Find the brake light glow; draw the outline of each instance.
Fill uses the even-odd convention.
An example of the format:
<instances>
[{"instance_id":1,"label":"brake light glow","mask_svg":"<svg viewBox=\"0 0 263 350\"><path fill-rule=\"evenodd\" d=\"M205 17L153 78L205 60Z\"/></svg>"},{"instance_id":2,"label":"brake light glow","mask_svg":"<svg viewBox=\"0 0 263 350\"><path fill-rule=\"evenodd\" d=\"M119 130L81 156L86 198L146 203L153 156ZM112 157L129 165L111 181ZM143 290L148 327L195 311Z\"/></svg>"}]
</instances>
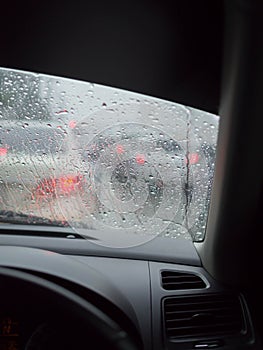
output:
<instances>
[{"instance_id":1,"label":"brake light glow","mask_svg":"<svg viewBox=\"0 0 263 350\"><path fill-rule=\"evenodd\" d=\"M197 153L192 153L188 154L187 158L185 158L185 163L187 164L189 163L191 165L197 164L199 160L199 154Z\"/></svg>"},{"instance_id":2,"label":"brake light glow","mask_svg":"<svg viewBox=\"0 0 263 350\"><path fill-rule=\"evenodd\" d=\"M145 163L145 159L144 155L140 154L137 154L136 156L136 160L137 164L143 165Z\"/></svg>"},{"instance_id":3,"label":"brake light glow","mask_svg":"<svg viewBox=\"0 0 263 350\"><path fill-rule=\"evenodd\" d=\"M123 154L124 153L124 149L122 145L120 144L119 143L116 147L116 152L119 154Z\"/></svg>"},{"instance_id":4,"label":"brake light glow","mask_svg":"<svg viewBox=\"0 0 263 350\"><path fill-rule=\"evenodd\" d=\"M37 187L35 191L36 196L39 197L51 197L55 195L56 184L56 180L51 178L49 179L45 179L40 182Z\"/></svg>"},{"instance_id":5,"label":"brake light glow","mask_svg":"<svg viewBox=\"0 0 263 350\"><path fill-rule=\"evenodd\" d=\"M74 129L76 127L77 123L75 120L71 120L71 122L70 120L68 124L71 129Z\"/></svg>"},{"instance_id":6,"label":"brake light glow","mask_svg":"<svg viewBox=\"0 0 263 350\"><path fill-rule=\"evenodd\" d=\"M68 176L60 177L58 180L58 185L62 192L62 193L67 194L76 190L82 179L82 176L78 175L80 176L66 175Z\"/></svg>"},{"instance_id":7,"label":"brake light glow","mask_svg":"<svg viewBox=\"0 0 263 350\"><path fill-rule=\"evenodd\" d=\"M57 178L51 178L42 180L38 185L35 190L34 193L37 197L47 198L54 197L58 195L68 195L73 192L79 189L83 179L83 175L67 175Z\"/></svg>"},{"instance_id":8,"label":"brake light glow","mask_svg":"<svg viewBox=\"0 0 263 350\"><path fill-rule=\"evenodd\" d=\"M5 156L7 153L7 148L0 148L0 156Z\"/></svg>"}]
</instances>

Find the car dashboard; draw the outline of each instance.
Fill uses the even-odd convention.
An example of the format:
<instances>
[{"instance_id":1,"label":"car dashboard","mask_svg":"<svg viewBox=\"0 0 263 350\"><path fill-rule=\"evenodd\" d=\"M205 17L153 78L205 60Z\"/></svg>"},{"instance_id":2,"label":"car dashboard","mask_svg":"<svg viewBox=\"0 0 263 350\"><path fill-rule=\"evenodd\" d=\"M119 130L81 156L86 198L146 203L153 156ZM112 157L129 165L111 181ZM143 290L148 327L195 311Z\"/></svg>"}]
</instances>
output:
<instances>
[{"instance_id":1,"label":"car dashboard","mask_svg":"<svg viewBox=\"0 0 263 350\"><path fill-rule=\"evenodd\" d=\"M257 349L256 337L249 310L244 295L217 282L203 268L194 245L190 240L178 239L155 238L147 243L139 246L124 249L112 248L100 246L91 240L76 237L72 234L65 237L51 237L47 235L48 229L36 229L34 237L32 230L28 236L26 226L23 233L13 230L10 236L10 226L6 225L5 233L1 235L0 258L0 268L6 268L36 276L44 281L69 290L80 296L105 313L131 335L140 349L210 349L214 348L225 349ZM1 295L0 334L1 349L15 349L40 349L77 348L85 341L88 345L90 335L87 329L79 331L80 325L70 324L57 315L47 302L39 297L33 305L24 296L28 291L15 288L9 296ZM63 230L59 228L53 231L58 235L62 235ZM74 337L68 337L72 332Z\"/></svg>"}]
</instances>

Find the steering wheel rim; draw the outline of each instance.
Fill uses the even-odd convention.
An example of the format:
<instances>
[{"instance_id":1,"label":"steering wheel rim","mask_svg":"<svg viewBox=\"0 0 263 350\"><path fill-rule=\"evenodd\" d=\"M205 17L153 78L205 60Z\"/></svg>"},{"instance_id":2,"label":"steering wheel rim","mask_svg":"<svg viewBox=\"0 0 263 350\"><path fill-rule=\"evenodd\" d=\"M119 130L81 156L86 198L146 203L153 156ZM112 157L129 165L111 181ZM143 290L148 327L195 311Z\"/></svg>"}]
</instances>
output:
<instances>
[{"instance_id":1,"label":"steering wheel rim","mask_svg":"<svg viewBox=\"0 0 263 350\"><path fill-rule=\"evenodd\" d=\"M117 350L138 350L138 348L135 344L130 336L114 321L102 311L92 304L75 293L66 289L63 287L45 279L31 274L27 272L20 271L16 269L5 267L0 267L0 297L8 298L12 298L13 291L30 291L30 293L22 296L26 298L26 302L33 295L44 295L51 303L58 305L58 310L63 310L65 315L75 320L78 320L83 327L88 329L93 332L104 341L108 349ZM34 298L31 302L37 302Z\"/></svg>"}]
</instances>

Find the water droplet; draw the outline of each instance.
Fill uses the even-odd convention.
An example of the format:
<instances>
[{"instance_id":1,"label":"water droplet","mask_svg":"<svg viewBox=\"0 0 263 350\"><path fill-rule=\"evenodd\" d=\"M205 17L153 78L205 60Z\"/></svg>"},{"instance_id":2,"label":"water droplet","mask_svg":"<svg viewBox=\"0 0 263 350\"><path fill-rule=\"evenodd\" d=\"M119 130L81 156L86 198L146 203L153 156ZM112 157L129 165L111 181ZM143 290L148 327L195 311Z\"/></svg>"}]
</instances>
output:
<instances>
[{"instance_id":1,"label":"water droplet","mask_svg":"<svg viewBox=\"0 0 263 350\"><path fill-rule=\"evenodd\" d=\"M69 112L65 109L61 110L54 113L58 115L64 114L67 114Z\"/></svg>"}]
</instances>

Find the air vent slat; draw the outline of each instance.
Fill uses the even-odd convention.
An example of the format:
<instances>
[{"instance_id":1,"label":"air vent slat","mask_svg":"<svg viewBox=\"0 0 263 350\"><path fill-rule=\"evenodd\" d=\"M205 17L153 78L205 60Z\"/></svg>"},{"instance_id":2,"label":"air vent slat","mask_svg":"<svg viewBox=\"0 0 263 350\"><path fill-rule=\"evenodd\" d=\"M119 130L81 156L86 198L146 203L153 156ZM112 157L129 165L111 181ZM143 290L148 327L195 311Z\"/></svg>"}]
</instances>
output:
<instances>
[{"instance_id":1,"label":"air vent slat","mask_svg":"<svg viewBox=\"0 0 263 350\"><path fill-rule=\"evenodd\" d=\"M216 300L211 300L191 301L187 300L187 302L183 302L180 298L180 300L173 300L166 304L169 306L170 305L174 306L175 305L181 305L179 306L188 305L206 305L210 304L214 305L215 303L217 304L221 304L225 305L228 304L232 305L232 303L230 300L229 303L226 299L225 301L223 300L218 301Z\"/></svg>"},{"instance_id":2,"label":"air vent slat","mask_svg":"<svg viewBox=\"0 0 263 350\"><path fill-rule=\"evenodd\" d=\"M223 307L219 309L215 308L205 308L206 313L207 312L216 312L220 311L218 312L229 310L234 312L236 309L237 308L233 308ZM204 308L200 308L200 305L199 308L192 308L192 313L201 312L204 310ZM181 313L186 311L170 311L171 312L176 313ZM165 313L169 312L169 311L165 311L167 312Z\"/></svg>"},{"instance_id":3,"label":"air vent slat","mask_svg":"<svg viewBox=\"0 0 263 350\"><path fill-rule=\"evenodd\" d=\"M162 287L167 290L172 290L193 289L198 289L205 288L206 284L205 283L201 277L194 274L181 272L173 271L162 271L161 275L162 283Z\"/></svg>"},{"instance_id":4,"label":"air vent slat","mask_svg":"<svg viewBox=\"0 0 263 350\"><path fill-rule=\"evenodd\" d=\"M236 325L239 323L237 322L230 322L222 324L204 325L188 326L172 327L168 327L167 330L178 330L180 331L182 329L194 329L211 328L215 329L213 328L223 327L227 328L227 327L232 325Z\"/></svg>"},{"instance_id":5,"label":"air vent slat","mask_svg":"<svg viewBox=\"0 0 263 350\"><path fill-rule=\"evenodd\" d=\"M193 334L192 332L188 333L186 332L183 334L175 336L171 335L170 338L173 339L182 339L184 338L191 339L191 337L200 337L204 338L208 336L207 333L208 332L197 332ZM232 333L227 331L229 330L221 330L215 329L213 332L212 336L223 336L231 334Z\"/></svg>"},{"instance_id":6,"label":"air vent slat","mask_svg":"<svg viewBox=\"0 0 263 350\"><path fill-rule=\"evenodd\" d=\"M200 282L201 281L196 281L192 280L194 281L179 281L165 282L165 286L167 287L168 286L177 286L177 285L179 286L184 284L187 285L187 284L192 285L198 284L199 286Z\"/></svg>"},{"instance_id":7,"label":"air vent slat","mask_svg":"<svg viewBox=\"0 0 263 350\"><path fill-rule=\"evenodd\" d=\"M172 279L176 280L177 279L195 279L196 277L196 275L186 274L175 275L173 274L168 274L170 275L165 275L163 276L163 280L167 280Z\"/></svg>"},{"instance_id":8,"label":"air vent slat","mask_svg":"<svg viewBox=\"0 0 263 350\"><path fill-rule=\"evenodd\" d=\"M176 317L177 315L169 315L165 314L167 322L186 320L191 320L193 316L193 313L189 314L187 316L183 314L184 315L178 315L180 317ZM219 322L222 318L224 321L227 320L228 318L233 319L235 319L234 318L232 314L227 314L223 315L218 315L214 317L214 321L218 321Z\"/></svg>"},{"instance_id":9,"label":"air vent slat","mask_svg":"<svg viewBox=\"0 0 263 350\"><path fill-rule=\"evenodd\" d=\"M238 296L217 294L203 294L201 295L191 295L166 298L163 305L164 309L164 321L167 337L175 339L173 338L208 336L213 336L217 334L238 334L245 330L242 307Z\"/></svg>"},{"instance_id":10,"label":"air vent slat","mask_svg":"<svg viewBox=\"0 0 263 350\"><path fill-rule=\"evenodd\" d=\"M229 321L225 320L223 323L223 321L219 322L213 322L213 324L207 325L207 323L202 324L202 322L199 323L201 324L196 325L196 323L191 319L182 319L180 320L169 320L165 321L167 322L168 329L172 327L173 328L179 329L187 327L192 328L205 327L209 328L210 327L214 327L220 325L225 326L223 325L234 324L238 324L239 320L238 319Z\"/></svg>"}]
</instances>

